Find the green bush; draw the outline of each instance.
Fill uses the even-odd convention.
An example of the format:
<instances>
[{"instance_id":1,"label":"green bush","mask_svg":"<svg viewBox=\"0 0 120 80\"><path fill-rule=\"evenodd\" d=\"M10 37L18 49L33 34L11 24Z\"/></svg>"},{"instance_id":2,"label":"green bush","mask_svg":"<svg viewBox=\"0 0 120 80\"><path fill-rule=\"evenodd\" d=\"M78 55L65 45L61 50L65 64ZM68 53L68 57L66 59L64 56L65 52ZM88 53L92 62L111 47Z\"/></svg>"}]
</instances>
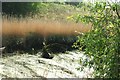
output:
<instances>
[{"instance_id":1,"label":"green bush","mask_svg":"<svg viewBox=\"0 0 120 80\"><path fill-rule=\"evenodd\" d=\"M76 19L78 20L87 23L92 23L92 29L91 31L86 33L81 36L78 36L78 40L75 42L73 46L80 49L81 51L82 47L85 47L84 52L85 50L85 55L86 55L90 58L89 60L87 59L81 63L84 67L85 66L93 67L94 71L94 77L105 78L119 78L120 74L119 73L119 65L120 43L120 17L118 11L118 7L120 10L119 4L108 4L100 2L98 4L98 2L95 4L90 6L92 7L89 9L91 13L88 15L80 16ZM80 60L82 60L81 58Z\"/></svg>"},{"instance_id":2,"label":"green bush","mask_svg":"<svg viewBox=\"0 0 120 80\"><path fill-rule=\"evenodd\" d=\"M39 11L38 5L40 4L36 2L3 2L2 5L2 9L3 13L11 15L21 16L25 16L29 14L33 14Z\"/></svg>"}]
</instances>

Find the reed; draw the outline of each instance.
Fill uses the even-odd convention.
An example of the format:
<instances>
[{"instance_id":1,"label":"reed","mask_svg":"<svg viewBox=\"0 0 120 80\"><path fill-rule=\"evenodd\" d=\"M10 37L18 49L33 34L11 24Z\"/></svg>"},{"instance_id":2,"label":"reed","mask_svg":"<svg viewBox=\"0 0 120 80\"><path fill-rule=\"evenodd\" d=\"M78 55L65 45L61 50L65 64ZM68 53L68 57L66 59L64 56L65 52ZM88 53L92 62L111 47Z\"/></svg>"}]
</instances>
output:
<instances>
[{"instance_id":1,"label":"reed","mask_svg":"<svg viewBox=\"0 0 120 80\"><path fill-rule=\"evenodd\" d=\"M39 34L44 36L48 36L53 34L58 35L56 34L61 35L73 35L78 34L74 32L76 31L81 32L83 33L89 31L91 29L90 25L86 25L81 23L65 22L53 21L48 20L46 21L35 19L28 19L20 18L22 19L12 18L3 18L2 23L2 34L5 35L16 35L25 36L30 32L38 33Z\"/></svg>"},{"instance_id":2,"label":"reed","mask_svg":"<svg viewBox=\"0 0 120 80\"><path fill-rule=\"evenodd\" d=\"M59 21L55 21L38 19L30 18L21 18L7 17L3 17L2 24L2 31L1 29L2 37L2 45L6 47L6 51L9 52L24 50L25 51L29 51L33 49L34 48L36 50L42 49L43 45L44 47L43 43L45 40L43 39L46 39L47 45L57 43L66 45L71 48L70 46L72 46L72 43L76 41L75 35L79 34L77 33L79 32L83 33L89 31L91 27L89 26L91 25L87 25L80 23L67 22Z\"/></svg>"}]
</instances>

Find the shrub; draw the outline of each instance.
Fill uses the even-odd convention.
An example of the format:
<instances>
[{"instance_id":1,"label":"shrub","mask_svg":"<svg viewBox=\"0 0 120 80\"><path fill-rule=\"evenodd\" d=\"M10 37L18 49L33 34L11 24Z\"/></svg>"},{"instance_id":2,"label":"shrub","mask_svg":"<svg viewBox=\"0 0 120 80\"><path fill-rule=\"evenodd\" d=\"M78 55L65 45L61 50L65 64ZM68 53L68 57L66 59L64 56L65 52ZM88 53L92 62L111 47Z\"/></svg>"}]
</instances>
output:
<instances>
[{"instance_id":1,"label":"shrub","mask_svg":"<svg viewBox=\"0 0 120 80\"><path fill-rule=\"evenodd\" d=\"M80 16L76 19L80 18L79 19L79 20L87 23L92 23L92 29L91 31L86 33L82 36L78 36L78 40L75 42L73 46L80 49L81 51L81 47L85 46L84 52L85 50L85 55L86 55L90 58L89 60L87 59L81 63L83 66L87 66L95 68L94 69L94 75L95 77L104 78L119 78L120 74L119 73L119 63L120 41L120 17L118 13L118 4L108 4L100 2L98 4L98 1L95 5L91 5L91 10L90 8L91 14L82 16L78 15Z\"/></svg>"},{"instance_id":2,"label":"shrub","mask_svg":"<svg viewBox=\"0 0 120 80\"><path fill-rule=\"evenodd\" d=\"M58 52L63 52L67 50L71 50L73 49L72 46L75 40L76 40L76 36L59 35L50 35L45 37L44 35L40 35L39 33L31 32L30 32L24 36L20 36L12 34L7 35L3 35L2 44L2 45L6 47L6 52L22 51L25 51L30 52L34 50L34 52L38 52L36 51L43 49L44 45L42 44L45 42L47 47L45 48L49 49L49 52L55 52L53 53Z\"/></svg>"},{"instance_id":3,"label":"shrub","mask_svg":"<svg viewBox=\"0 0 120 80\"><path fill-rule=\"evenodd\" d=\"M63 50L67 49L65 50L73 50L75 48L72 48L73 43L77 40L77 37L74 35L51 35L47 37L46 40L47 45L51 45L55 46L56 44L56 48L58 47L59 48L63 46L63 48L66 48L64 49ZM61 48L60 50L57 51L60 51L61 50L62 52ZM57 50L58 49L56 49L56 50Z\"/></svg>"},{"instance_id":4,"label":"shrub","mask_svg":"<svg viewBox=\"0 0 120 80\"><path fill-rule=\"evenodd\" d=\"M19 50L24 50L23 44L24 46L23 42L23 38L15 35L3 35L2 38L2 45L6 47L6 49L5 47L6 52L13 52Z\"/></svg>"},{"instance_id":5,"label":"shrub","mask_svg":"<svg viewBox=\"0 0 120 80\"><path fill-rule=\"evenodd\" d=\"M44 46L43 49L46 49L47 52L54 53L64 52L68 50L73 50L72 46L75 40L76 40L76 36L70 35L72 36L68 35L70 36L66 35L50 35L45 37L44 38L44 43L43 41Z\"/></svg>"},{"instance_id":6,"label":"shrub","mask_svg":"<svg viewBox=\"0 0 120 80\"><path fill-rule=\"evenodd\" d=\"M24 43L23 41L24 45L26 51L31 51L32 49L37 50L38 50L42 49L43 45L43 40L44 42L43 36L40 36L42 35L35 33L31 32L28 34L27 35L24 39Z\"/></svg>"},{"instance_id":7,"label":"shrub","mask_svg":"<svg viewBox=\"0 0 120 80\"><path fill-rule=\"evenodd\" d=\"M3 2L2 5L2 9L3 13L11 15L21 16L25 16L31 13L33 14L37 12L38 12L38 7L39 3L31 2Z\"/></svg>"}]
</instances>

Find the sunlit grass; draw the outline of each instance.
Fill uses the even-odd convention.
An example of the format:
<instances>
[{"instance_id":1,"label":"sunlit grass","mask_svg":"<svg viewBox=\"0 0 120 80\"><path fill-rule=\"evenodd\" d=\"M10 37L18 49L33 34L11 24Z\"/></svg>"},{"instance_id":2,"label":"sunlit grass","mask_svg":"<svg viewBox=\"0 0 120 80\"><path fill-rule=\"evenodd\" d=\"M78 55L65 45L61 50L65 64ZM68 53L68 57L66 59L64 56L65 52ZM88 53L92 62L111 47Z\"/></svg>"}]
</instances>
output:
<instances>
[{"instance_id":1,"label":"sunlit grass","mask_svg":"<svg viewBox=\"0 0 120 80\"><path fill-rule=\"evenodd\" d=\"M24 36L28 34L29 32L33 32L38 33L41 35L46 36L54 34L63 35L73 35L78 33L74 33L76 32L74 31L83 32L81 33L89 31L91 27L89 26L91 25L86 25L81 23L67 22L54 21L46 20L48 21L42 20L32 19L28 19L20 18L22 19L12 18L3 18L2 23L2 34L5 35L19 35Z\"/></svg>"}]
</instances>

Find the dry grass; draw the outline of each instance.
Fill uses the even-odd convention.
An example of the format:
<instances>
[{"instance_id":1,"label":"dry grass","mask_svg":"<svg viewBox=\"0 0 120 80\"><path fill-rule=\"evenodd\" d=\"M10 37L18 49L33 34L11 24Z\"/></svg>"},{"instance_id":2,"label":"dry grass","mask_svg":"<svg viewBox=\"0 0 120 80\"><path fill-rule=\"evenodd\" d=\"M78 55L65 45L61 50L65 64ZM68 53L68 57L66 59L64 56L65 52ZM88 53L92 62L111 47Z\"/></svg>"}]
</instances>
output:
<instances>
[{"instance_id":1,"label":"dry grass","mask_svg":"<svg viewBox=\"0 0 120 80\"><path fill-rule=\"evenodd\" d=\"M66 23L64 22L50 21L51 20L47 21L39 20L31 19L33 20L29 19L18 19L20 20L13 18L8 18L10 19L4 18L3 17L2 24L2 34L5 35L23 35L21 36L25 35L24 36L28 34L29 32L33 32L38 33L44 36L55 34L71 35L76 34L75 31L84 32L85 32L89 31L91 27L89 26L91 25L87 25L79 23L75 24L77 23L68 22Z\"/></svg>"}]
</instances>

